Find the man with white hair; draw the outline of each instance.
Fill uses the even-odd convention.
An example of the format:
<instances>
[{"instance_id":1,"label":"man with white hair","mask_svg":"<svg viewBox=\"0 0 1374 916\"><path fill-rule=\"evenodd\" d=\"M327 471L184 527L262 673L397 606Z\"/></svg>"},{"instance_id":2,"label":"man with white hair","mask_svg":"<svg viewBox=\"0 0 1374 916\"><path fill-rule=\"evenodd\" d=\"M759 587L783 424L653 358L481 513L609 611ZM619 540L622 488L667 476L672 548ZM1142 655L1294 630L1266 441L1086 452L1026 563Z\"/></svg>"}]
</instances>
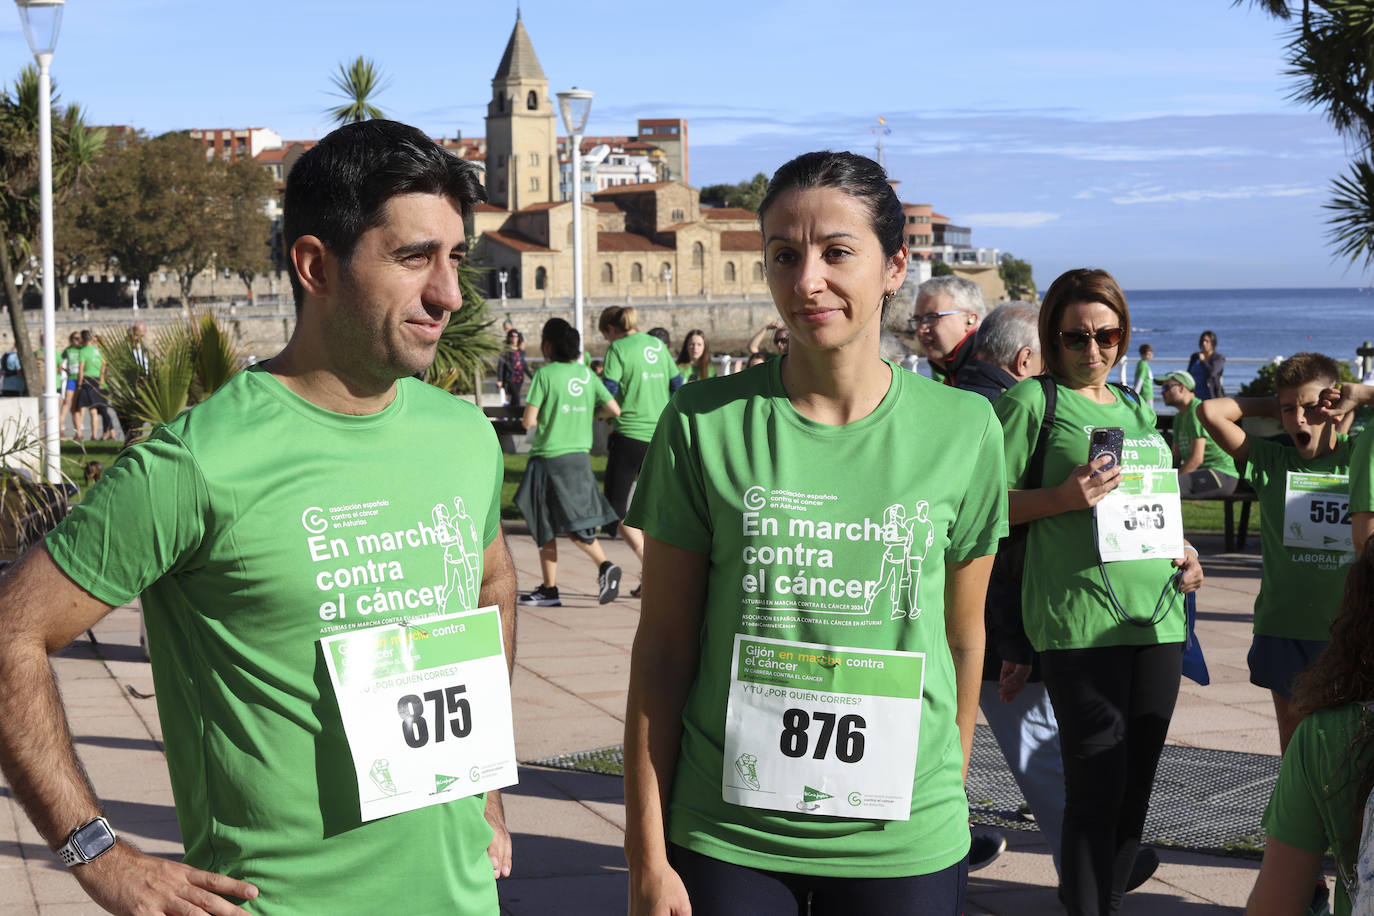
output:
<instances>
[{"instance_id":1,"label":"man with white hair","mask_svg":"<svg viewBox=\"0 0 1374 916\"><path fill-rule=\"evenodd\" d=\"M976 392L993 400L1017 382L1041 373L1043 366L1038 335L1038 307L1024 304L1008 304L995 309L981 323L970 348L973 355L957 371L954 382L956 387Z\"/></svg>"},{"instance_id":2,"label":"man with white hair","mask_svg":"<svg viewBox=\"0 0 1374 916\"><path fill-rule=\"evenodd\" d=\"M920 285L911 324L925 352L935 378L948 385L954 385L957 372L971 358L973 338L987 310L980 288L970 280L955 275L931 278Z\"/></svg>"}]
</instances>

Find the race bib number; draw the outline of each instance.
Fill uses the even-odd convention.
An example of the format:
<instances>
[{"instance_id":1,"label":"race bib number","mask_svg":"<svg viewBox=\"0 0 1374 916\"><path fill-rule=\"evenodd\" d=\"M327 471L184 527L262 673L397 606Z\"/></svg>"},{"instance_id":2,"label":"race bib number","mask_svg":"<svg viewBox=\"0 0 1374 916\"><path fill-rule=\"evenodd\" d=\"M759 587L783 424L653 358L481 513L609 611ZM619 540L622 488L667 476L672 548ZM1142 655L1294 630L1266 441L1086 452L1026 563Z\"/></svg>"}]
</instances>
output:
<instances>
[{"instance_id":1,"label":"race bib number","mask_svg":"<svg viewBox=\"0 0 1374 916\"><path fill-rule=\"evenodd\" d=\"M386 624L323 638L322 644L355 767L362 818L367 821L504 787L517 782L510 690L498 609L494 607L428 619L422 622Z\"/></svg>"},{"instance_id":2,"label":"race bib number","mask_svg":"<svg viewBox=\"0 0 1374 916\"><path fill-rule=\"evenodd\" d=\"M1183 530L1177 471L1170 469L1138 469L1124 468L1120 485L1094 507L1097 521L1099 555L1104 562L1164 557L1173 558L1183 557Z\"/></svg>"},{"instance_id":3,"label":"race bib number","mask_svg":"<svg viewBox=\"0 0 1374 916\"><path fill-rule=\"evenodd\" d=\"M865 819L908 820L918 749L925 654L837 647L736 634L733 652L723 763L723 800L734 804L795 813Z\"/></svg>"},{"instance_id":4,"label":"race bib number","mask_svg":"<svg viewBox=\"0 0 1374 916\"><path fill-rule=\"evenodd\" d=\"M1349 506L1349 475L1311 473L1288 471L1287 476L1283 546L1336 551L1354 551Z\"/></svg>"}]
</instances>

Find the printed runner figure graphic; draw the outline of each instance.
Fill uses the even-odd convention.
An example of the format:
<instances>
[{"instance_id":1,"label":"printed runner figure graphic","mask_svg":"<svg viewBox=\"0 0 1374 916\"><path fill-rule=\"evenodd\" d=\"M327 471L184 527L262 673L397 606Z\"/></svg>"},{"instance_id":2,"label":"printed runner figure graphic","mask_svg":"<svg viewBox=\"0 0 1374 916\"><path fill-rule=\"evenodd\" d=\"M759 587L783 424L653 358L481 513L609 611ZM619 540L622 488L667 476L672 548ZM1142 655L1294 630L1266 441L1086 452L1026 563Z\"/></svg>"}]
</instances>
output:
<instances>
[{"instance_id":1,"label":"printed runner figure graphic","mask_svg":"<svg viewBox=\"0 0 1374 916\"><path fill-rule=\"evenodd\" d=\"M467 514L462 497L454 497L455 513L451 515L444 504L435 505L432 514L435 526L450 539L445 551L445 588L439 599L439 611L445 612L455 591L459 592L459 606L453 610L472 610L478 606L480 581L477 547L479 541L475 525Z\"/></svg>"},{"instance_id":2,"label":"printed runner figure graphic","mask_svg":"<svg viewBox=\"0 0 1374 916\"><path fill-rule=\"evenodd\" d=\"M916 503L912 517L907 516L905 508L900 504L892 504L884 512L884 552L876 589L870 595L864 611L871 613L878 595L886 595L892 607L890 619L919 619L921 611L917 604L921 571L924 560L934 540L934 525L928 518L929 503L922 500Z\"/></svg>"}]
</instances>

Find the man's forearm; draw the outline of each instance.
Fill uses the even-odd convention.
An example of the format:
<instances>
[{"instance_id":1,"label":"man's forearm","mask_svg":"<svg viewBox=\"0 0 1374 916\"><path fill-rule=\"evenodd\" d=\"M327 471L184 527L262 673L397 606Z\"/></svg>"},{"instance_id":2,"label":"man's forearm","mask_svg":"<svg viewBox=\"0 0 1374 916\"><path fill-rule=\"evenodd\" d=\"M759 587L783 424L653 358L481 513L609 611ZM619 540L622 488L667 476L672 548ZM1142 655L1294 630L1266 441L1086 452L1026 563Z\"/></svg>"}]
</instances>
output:
<instances>
[{"instance_id":1,"label":"man's forearm","mask_svg":"<svg viewBox=\"0 0 1374 916\"><path fill-rule=\"evenodd\" d=\"M484 556L483 579L479 594L479 607L498 606L509 674L513 674L516 646L516 607L517 581L514 566L506 544L503 531L498 530L496 538L486 549Z\"/></svg>"}]
</instances>

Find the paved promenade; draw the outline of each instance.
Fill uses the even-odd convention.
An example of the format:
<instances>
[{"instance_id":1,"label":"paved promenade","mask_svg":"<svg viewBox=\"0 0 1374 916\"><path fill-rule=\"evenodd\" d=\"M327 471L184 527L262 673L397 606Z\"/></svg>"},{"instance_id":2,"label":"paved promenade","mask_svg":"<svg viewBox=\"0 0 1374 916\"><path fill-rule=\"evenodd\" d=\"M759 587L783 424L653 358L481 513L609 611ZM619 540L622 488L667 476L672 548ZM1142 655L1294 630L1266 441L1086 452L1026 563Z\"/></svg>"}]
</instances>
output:
<instances>
[{"instance_id":1,"label":"paved promenade","mask_svg":"<svg viewBox=\"0 0 1374 916\"><path fill-rule=\"evenodd\" d=\"M520 609L517 668L514 684L517 752L522 761L619 744L622 734L630 649L638 617L638 602L627 598L598 607L592 566L577 552L569 551L559 575L564 607ZM54 660L79 750L115 828L147 851L175 857L180 849L148 665L138 660L138 611L122 607L96 626L97 648L81 638ZM514 872L501 886L502 912L514 916L600 916L624 912L626 879L622 851L624 808L620 778L522 766L520 785L506 791L508 820L515 839ZM1250 630L1250 609L1259 584L1255 557L1220 556L1220 538L1198 538L1209 577L1200 605L1199 631L1213 679L1206 689L1185 680L1169 739L1175 745L1278 754L1269 694L1248 684L1245 662ZM30 826L5 784L0 781L0 914L99 914ZM1154 878L1127 898L1124 914L1201 916L1239 912L1253 883L1257 861L1159 850L1162 863ZM967 913L1024 916L1063 913L1056 900L1054 869L1039 833L1011 831L1009 849L996 863L970 877ZM538 584L538 554L522 527L510 527L510 542L523 589ZM638 583L638 566L622 542L607 542L607 554L626 567L625 592Z\"/></svg>"}]
</instances>

